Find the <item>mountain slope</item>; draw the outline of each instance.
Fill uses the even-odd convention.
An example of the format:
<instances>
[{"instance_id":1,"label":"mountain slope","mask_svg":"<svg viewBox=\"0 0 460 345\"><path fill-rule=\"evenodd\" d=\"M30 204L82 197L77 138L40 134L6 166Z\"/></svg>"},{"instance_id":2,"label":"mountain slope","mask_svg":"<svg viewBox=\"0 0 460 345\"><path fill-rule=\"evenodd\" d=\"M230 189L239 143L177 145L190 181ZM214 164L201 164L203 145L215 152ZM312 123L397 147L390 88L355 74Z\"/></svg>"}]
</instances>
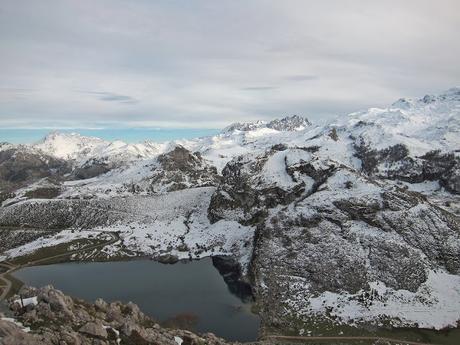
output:
<instances>
[{"instance_id":1,"label":"mountain slope","mask_svg":"<svg viewBox=\"0 0 460 345\"><path fill-rule=\"evenodd\" d=\"M311 324L312 319L334 324L413 326L440 328L457 325L460 315L460 88L454 88L436 96L426 96L418 100L402 99L384 109L372 109L355 113L323 126L315 126L306 119L296 116L273 121L231 125L216 136L163 143L128 144L72 135L54 134L39 144L20 148L34 156L49 157L47 163L63 162L68 170L56 170L52 180L50 173L37 174L11 190L0 209L0 226L57 227L120 231L120 243L103 249L100 255L150 255L154 257L167 253L182 258L219 254L231 255L239 260L244 279L252 284L265 328L302 332L303 327L320 328L321 324ZM35 249L39 241L3 253L7 257ZM58 192L45 200L38 191L51 183ZM16 163L9 150L19 150L17 146L3 145L0 152Z\"/></svg>"}]
</instances>

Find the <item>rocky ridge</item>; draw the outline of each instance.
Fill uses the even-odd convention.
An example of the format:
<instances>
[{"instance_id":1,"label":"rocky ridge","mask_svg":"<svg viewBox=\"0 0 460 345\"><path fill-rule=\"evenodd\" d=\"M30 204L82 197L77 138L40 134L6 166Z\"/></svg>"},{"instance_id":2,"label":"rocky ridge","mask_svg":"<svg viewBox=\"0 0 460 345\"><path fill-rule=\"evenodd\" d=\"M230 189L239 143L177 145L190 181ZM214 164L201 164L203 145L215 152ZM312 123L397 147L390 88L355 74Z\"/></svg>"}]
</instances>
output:
<instances>
[{"instance_id":1,"label":"rocky ridge","mask_svg":"<svg viewBox=\"0 0 460 345\"><path fill-rule=\"evenodd\" d=\"M228 132L229 133L236 131L250 131L258 129L265 128L272 129L278 131L295 131L302 130L312 125L310 121L307 118L296 115L291 115L293 116L288 116L281 119L276 119L268 122L264 121L251 122L247 123L235 123L227 127L223 131L224 133Z\"/></svg>"}]
</instances>

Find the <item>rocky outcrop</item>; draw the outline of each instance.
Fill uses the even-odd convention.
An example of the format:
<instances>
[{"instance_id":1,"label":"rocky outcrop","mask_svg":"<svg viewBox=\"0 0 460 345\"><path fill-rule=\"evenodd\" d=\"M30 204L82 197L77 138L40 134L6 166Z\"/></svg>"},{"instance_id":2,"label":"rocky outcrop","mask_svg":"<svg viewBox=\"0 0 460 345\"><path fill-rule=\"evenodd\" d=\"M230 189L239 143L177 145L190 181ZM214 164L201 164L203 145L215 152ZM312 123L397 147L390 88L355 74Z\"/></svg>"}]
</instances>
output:
<instances>
[{"instance_id":1,"label":"rocky outcrop","mask_svg":"<svg viewBox=\"0 0 460 345\"><path fill-rule=\"evenodd\" d=\"M260 121L244 123L234 123L227 127L222 131L225 133L230 133L236 131L241 131L245 132L254 130L262 128L266 128L273 129L279 131L290 131L301 130L311 126L311 122L307 118L296 115L292 115L280 119L276 119L269 122L264 121Z\"/></svg>"},{"instance_id":2,"label":"rocky outcrop","mask_svg":"<svg viewBox=\"0 0 460 345\"><path fill-rule=\"evenodd\" d=\"M32 183L42 178L51 176L58 177L71 171L71 166L67 161L49 156L37 151L20 147L11 147L0 151L0 190L4 192L14 190Z\"/></svg>"},{"instance_id":3,"label":"rocky outcrop","mask_svg":"<svg viewBox=\"0 0 460 345\"><path fill-rule=\"evenodd\" d=\"M362 163L362 171L371 176L376 176L380 178L405 181L411 183L420 183L426 181L439 181L441 186L452 193L460 194L460 157L456 156L454 152L444 153L438 150L428 152L421 156L416 157L410 156L407 147L403 144L397 144L382 150L373 149L362 140L355 147L356 157L360 159Z\"/></svg>"},{"instance_id":4,"label":"rocky outcrop","mask_svg":"<svg viewBox=\"0 0 460 345\"><path fill-rule=\"evenodd\" d=\"M106 161L92 158L84 163L84 164L75 168L72 173L72 179L87 179L102 175L102 174L106 173L112 169L114 169L116 166Z\"/></svg>"},{"instance_id":5,"label":"rocky outcrop","mask_svg":"<svg viewBox=\"0 0 460 345\"><path fill-rule=\"evenodd\" d=\"M372 282L380 282L393 291L408 291L415 294L424 289L432 268L437 267L455 275L460 273L460 227L458 217L429 203L424 196L371 178L354 169L330 160L324 159L309 150L282 147L280 151L272 149L259 156L244 156L231 161L223 171L223 181L213 196L208 212L210 219L232 219L243 223L248 221L257 226L250 275L264 326L290 328L292 319L301 319L313 314L312 310L302 315L301 310L309 310L309 300L327 293L373 296ZM337 306L325 304L327 313L334 313ZM290 304L294 295L306 304ZM386 297L380 296L383 301L394 297L389 292ZM368 298L361 297L362 304L370 303ZM400 300L401 305L407 302Z\"/></svg>"},{"instance_id":6,"label":"rocky outcrop","mask_svg":"<svg viewBox=\"0 0 460 345\"><path fill-rule=\"evenodd\" d=\"M276 119L271 121L267 124L267 128L274 129L280 131L292 131L304 129L312 125L312 124L307 118L296 115L285 117L280 119Z\"/></svg>"},{"instance_id":7,"label":"rocky outcrop","mask_svg":"<svg viewBox=\"0 0 460 345\"><path fill-rule=\"evenodd\" d=\"M233 219L245 224L256 224L266 215L267 209L272 208L278 205L287 205L305 192L306 186L304 181L292 179L289 174L293 174L292 167L286 161L286 147L277 145L273 147L264 154L256 157L251 155L237 157L228 163L222 171L223 179L217 190L212 197L208 211L208 216L212 223L222 219ZM287 188L282 188L275 183L264 178L263 170L265 165L270 161L281 161L280 173L284 174L286 179L291 179L290 184Z\"/></svg>"},{"instance_id":8,"label":"rocky outcrop","mask_svg":"<svg viewBox=\"0 0 460 345\"><path fill-rule=\"evenodd\" d=\"M87 335L93 338L106 339L108 338L108 333L104 326L102 322L88 322L82 326L78 331L83 334Z\"/></svg>"},{"instance_id":9,"label":"rocky outcrop","mask_svg":"<svg viewBox=\"0 0 460 345\"><path fill-rule=\"evenodd\" d=\"M162 254L164 255L160 255L154 258L153 259L163 264L176 264L179 260L180 259L176 256L171 254Z\"/></svg>"},{"instance_id":10,"label":"rocky outcrop","mask_svg":"<svg viewBox=\"0 0 460 345\"><path fill-rule=\"evenodd\" d=\"M229 289L234 295L238 296L241 300L253 302L254 298L251 286L247 281L243 280L244 278L240 263L236 259L232 257L226 256L213 256L212 259L213 266L217 269L223 278Z\"/></svg>"},{"instance_id":11,"label":"rocky outcrop","mask_svg":"<svg viewBox=\"0 0 460 345\"><path fill-rule=\"evenodd\" d=\"M26 288L22 293L22 297L37 296L37 305L30 304L23 309L19 302L14 302L15 298L11 299L9 305L14 313L14 318L25 326L30 328L31 332L26 332L23 328L10 321L0 319L0 345L52 345L57 344L80 345L115 345L119 344L138 345L177 345L179 340L188 345L200 345L204 344L217 345L226 345L225 341L210 333L201 336L185 330L163 328L151 318L142 313L134 303L123 304L119 302L108 303L98 298L94 305L81 300L73 299L52 287L48 286L40 289Z\"/></svg>"},{"instance_id":12,"label":"rocky outcrop","mask_svg":"<svg viewBox=\"0 0 460 345\"><path fill-rule=\"evenodd\" d=\"M218 184L220 178L215 167L209 164L204 160L199 152L193 153L178 144L172 151L160 155L157 159L159 166L153 169L150 179L150 189L153 191L174 191L188 188L214 186Z\"/></svg>"}]
</instances>

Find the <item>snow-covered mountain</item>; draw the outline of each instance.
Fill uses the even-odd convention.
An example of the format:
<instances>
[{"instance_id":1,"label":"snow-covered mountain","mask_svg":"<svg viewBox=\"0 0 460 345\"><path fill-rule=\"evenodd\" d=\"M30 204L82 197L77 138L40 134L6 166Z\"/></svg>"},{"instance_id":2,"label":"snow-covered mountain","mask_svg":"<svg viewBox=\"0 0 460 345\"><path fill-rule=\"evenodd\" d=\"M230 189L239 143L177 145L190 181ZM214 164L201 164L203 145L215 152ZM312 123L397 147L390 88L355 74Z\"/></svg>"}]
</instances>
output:
<instances>
[{"instance_id":1,"label":"snow-covered mountain","mask_svg":"<svg viewBox=\"0 0 460 345\"><path fill-rule=\"evenodd\" d=\"M259 305L264 327L275 327L300 331L314 317L327 323L380 324L442 328L457 325L460 315L460 88L453 88L439 95L413 99L402 99L383 109L373 108L348 115L326 125L318 126L299 116L270 121L231 125L215 136L161 143L127 144L69 134L53 133L37 144L19 146L3 144L0 148L0 180L2 184L0 225L51 228L95 229L120 232L121 241L106 248L98 255L158 255L166 253L182 258L221 254L234 256L239 262L245 279L250 282ZM78 233L65 232L50 239L41 239L3 253L9 257L32 251L39 246L75 239Z\"/></svg>"},{"instance_id":2,"label":"snow-covered mountain","mask_svg":"<svg viewBox=\"0 0 460 345\"><path fill-rule=\"evenodd\" d=\"M77 133L68 133L52 132L41 141L30 147L40 150L46 154L61 159L72 160L79 164L83 164L89 160L105 160L113 162L122 162L126 163L138 159L145 159L150 158L164 151L165 146L159 143L148 142L137 144L129 144L119 140L111 142L94 137L83 136Z\"/></svg>"},{"instance_id":3,"label":"snow-covered mountain","mask_svg":"<svg viewBox=\"0 0 460 345\"><path fill-rule=\"evenodd\" d=\"M399 149L401 154L415 159L435 150L442 154L450 152L456 154L460 147L460 139L458 133L460 129L460 88L453 88L437 96L425 96L420 99L401 99L384 109L373 108L345 116L325 126L314 126L306 119L296 115L278 120L246 123L236 123L229 126L216 136L162 143L147 142L135 144L130 144L119 141L109 142L98 138L82 136L76 133L51 133L40 142L29 146L32 152L40 151L47 156L72 162L75 167L88 169L94 165L103 165L107 167L104 171L130 164L135 161L150 160L172 150L175 146L180 145L192 152L198 152L207 160L221 171L230 160L239 155L248 153L261 152L274 145L281 144L289 146L318 146L322 156L326 156L358 169L360 164L355 151L385 155L385 150ZM0 149L2 151L15 146L4 144Z\"/></svg>"},{"instance_id":4,"label":"snow-covered mountain","mask_svg":"<svg viewBox=\"0 0 460 345\"><path fill-rule=\"evenodd\" d=\"M260 120L256 122L238 123L234 123L227 127L222 131L225 133L231 133L237 131L251 131L259 129L264 128L272 129L278 131L299 131L311 126L311 122L307 118L301 117L297 115L293 115L279 119L276 119L269 122Z\"/></svg>"},{"instance_id":5,"label":"snow-covered mountain","mask_svg":"<svg viewBox=\"0 0 460 345\"><path fill-rule=\"evenodd\" d=\"M408 149L411 155L422 155L429 151L438 150L446 152L460 148L460 139L458 135L460 128L460 88L453 88L440 95L436 96L428 95L420 99L415 100L409 99L401 99L385 109L373 108L363 112L352 113L342 126L351 130L353 135L361 138L374 149L381 150L396 144L404 144Z\"/></svg>"}]
</instances>

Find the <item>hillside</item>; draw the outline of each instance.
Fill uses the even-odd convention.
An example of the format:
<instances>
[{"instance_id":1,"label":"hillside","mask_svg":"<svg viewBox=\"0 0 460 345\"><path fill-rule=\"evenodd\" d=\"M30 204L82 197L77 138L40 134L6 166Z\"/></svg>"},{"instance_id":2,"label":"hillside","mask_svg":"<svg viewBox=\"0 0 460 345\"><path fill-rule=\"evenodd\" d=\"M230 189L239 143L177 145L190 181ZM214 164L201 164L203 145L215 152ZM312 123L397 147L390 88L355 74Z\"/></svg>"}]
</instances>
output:
<instances>
[{"instance_id":1,"label":"hillside","mask_svg":"<svg viewBox=\"0 0 460 345\"><path fill-rule=\"evenodd\" d=\"M264 328L287 330L298 333L314 318L333 324L409 326L440 329L457 326L460 317L460 88L454 88L438 95L428 95L418 99L401 99L384 109L373 108L351 114L327 125L318 126L297 115L273 121L231 125L215 136L157 144L150 142L135 144L105 141L73 134L53 133L35 145L4 145L0 147L1 226L35 228L119 231L120 241L103 249L96 257L149 255L153 257L169 254L179 258L196 258L212 255L230 255L239 261L243 280L250 282L255 295ZM39 247L77 238L82 233L68 231L4 251L3 258L9 258L32 251Z\"/></svg>"}]
</instances>

